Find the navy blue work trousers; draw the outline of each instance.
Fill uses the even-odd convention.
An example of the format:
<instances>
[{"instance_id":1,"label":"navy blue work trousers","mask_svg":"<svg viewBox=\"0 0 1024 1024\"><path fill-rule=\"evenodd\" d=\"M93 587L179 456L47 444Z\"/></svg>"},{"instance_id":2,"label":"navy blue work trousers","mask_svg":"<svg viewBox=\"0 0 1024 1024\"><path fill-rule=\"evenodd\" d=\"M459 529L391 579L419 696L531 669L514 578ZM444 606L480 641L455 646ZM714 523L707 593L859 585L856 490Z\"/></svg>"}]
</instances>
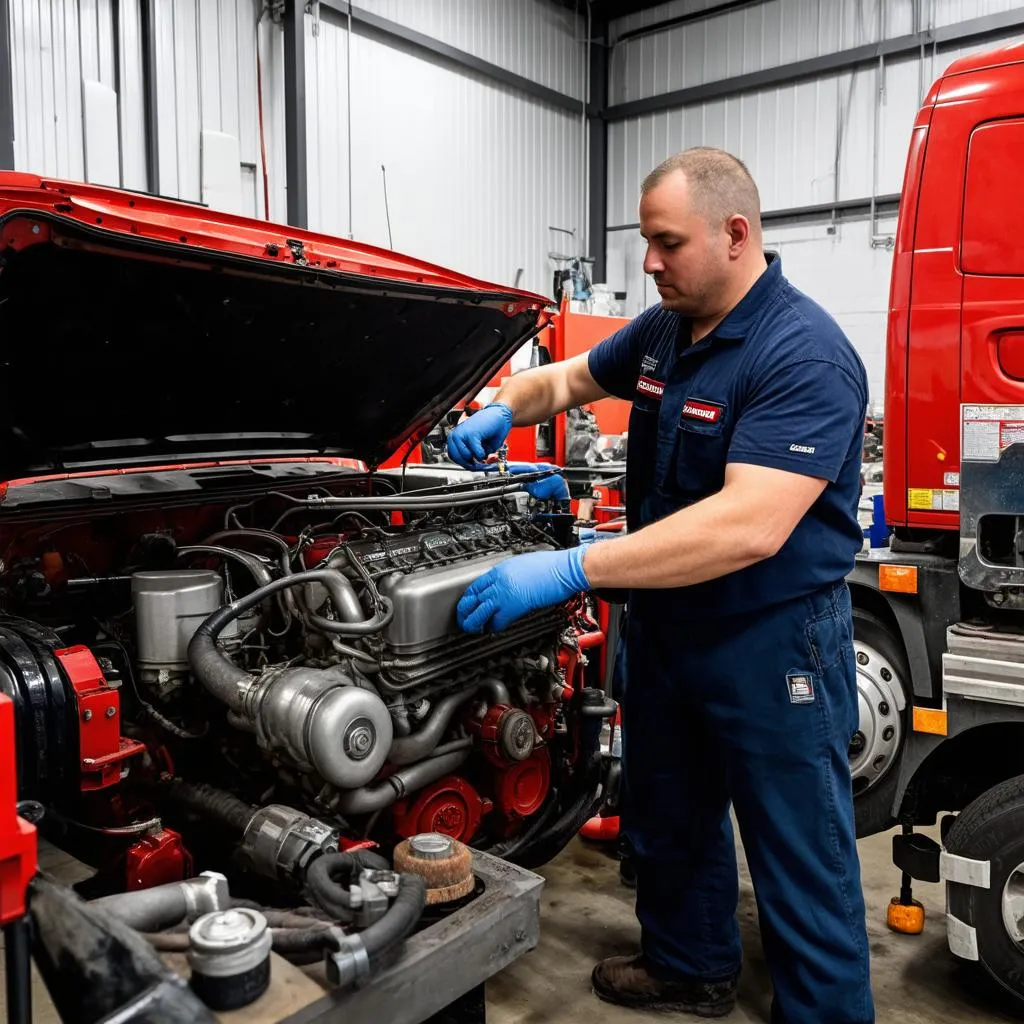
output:
<instances>
[{"instance_id":1,"label":"navy blue work trousers","mask_svg":"<svg viewBox=\"0 0 1024 1024\"><path fill-rule=\"evenodd\" d=\"M812 595L742 616L693 626L653 612L657 604L652 591L630 605L623 693L623 828L636 853L637 903L643 950L656 964L695 979L720 980L736 976L742 964L737 921L738 875L730 806L734 809L753 882L764 953L773 984L772 1024L869 1024L874 1021L864 904L856 846L848 748L858 717L850 597L844 581Z\"/></svg>"}]
</instances>

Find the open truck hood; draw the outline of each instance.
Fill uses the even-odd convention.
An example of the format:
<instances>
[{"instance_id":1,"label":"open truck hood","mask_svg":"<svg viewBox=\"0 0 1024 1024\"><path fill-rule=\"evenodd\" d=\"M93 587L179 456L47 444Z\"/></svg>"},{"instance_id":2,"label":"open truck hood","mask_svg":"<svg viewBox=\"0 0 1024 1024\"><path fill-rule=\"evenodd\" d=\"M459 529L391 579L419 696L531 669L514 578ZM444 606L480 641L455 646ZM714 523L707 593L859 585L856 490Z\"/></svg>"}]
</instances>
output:
<instances>
[{"instance_id":1,"label":"open truck hood","mask_svg":"<svg viewBox=\"0 0 1024 1024\"><path fill-rule=\"evenodd\" d=\"M519 346L548 321L548 299L482 282L381 249L156 197L0 172L0 480L85 469L161 464L186 458L336 455L375 464L418 443L450 408L477 392Z\"/></svg>"}]
</instances>

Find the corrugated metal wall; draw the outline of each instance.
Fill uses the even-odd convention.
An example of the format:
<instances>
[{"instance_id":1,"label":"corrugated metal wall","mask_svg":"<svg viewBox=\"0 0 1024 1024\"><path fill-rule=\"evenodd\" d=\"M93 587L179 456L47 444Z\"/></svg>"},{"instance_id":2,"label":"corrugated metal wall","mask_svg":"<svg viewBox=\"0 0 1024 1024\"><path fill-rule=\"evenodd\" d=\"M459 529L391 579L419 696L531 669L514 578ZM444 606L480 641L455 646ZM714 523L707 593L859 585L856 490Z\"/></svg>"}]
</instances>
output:
<instances>
[{"instance_id":1,"label":"corrugated metal wall","mask_svg":"<svg viewBox=\"0 0 1024 1024\"><path fill-rule=\"evenodd\" d=\"M549 291L552 271L546 252L566 244L548 232L549 226L580 230L586 219L582 116L538 101L520 92L373 33L353 32L350 95L346 21L323 8L306 16L307 164L310 227L383 246L390 244L381 167L385 165L394 248L483 278ZM17 169L153 190L147 180L140 0L11 0ZM257 27L262 0L155 0L157 183L159 193L256 216L265 215L257 80ZM356 5L571 96L581 97L586 83L585 21L572 12L542 0L478 0L472 3L368 0ZM264 135L271 220L286 220L283 30L264 15L259 25ZM350 183L348 108L352 115Z\"/></svg>"},{"instance_id":2,"label":"corrugated metal wall","mask_svg":"<svg viewBox=\"0 0 1024 1024\"><path fill-rule=\"evenodd\" d=\"M578 229L582 217L583 131L580 116L539 102L508 87L379 41L356 30L351 38L352 232L357 239L388 247L389 231L385 201L385 173L393 248L497 282L512 284L519 274L522 286L549 293L552 273L546 254L554 243L548 226ZM311 223L333 233L349 234L348 101L349 42L344 19L322 12L317 36L307 18L307 111ZM542 9L538 4L516 5L525 14ZM545 57L538 55L537 74L543 73ZM537 78L527 66L516 69Z\"/></svg>"},{"instance_id":3,"label":"corrugated metal wall","mask_svg":"<svg viewBox=\"0 0 1024 1024\"><path fill-rule=\"evenodd\" d=\"M14 100L16 167L53 175L143 188L145 184L141 89L131 87L141 80L138 23L133 5L120 23L121 48L118 68L115 63L113 0L15 0L10 4ZM116 113L112 122L84 102L87 86L96 85L109 96L121 80L125 85L118 129ZM122 169L113 181L106 172L87 166L86 137L89 131L114 149L109 155Z\"/></svg>"},{"instance_id":4,"label":"corrugated metal wall","mask_svg":"<svg viewBox=\"0 0 1024 1024\"><path fill-rule=\"evenodd\" d=\"M911 125L924 93L948 65L962 54L999 45L1005 40L990 39L976 46L942 49L886 62L881 77L874 66L613 122L609 128L608 224L612 227L636 222L639 185L645 174L671 153L693 145L719 145L745 160L758 183L764 210L777 210L900 192ZM634 100L855 47L862 44L1017 8L1007 0L769 0L761 4L615 44L609 59L611 103ZM880 402L883 383L883 343L890 257L887 249L872 248L870 225L845 223L830 233L827 225L775 229L767 235L781 246L787 276L829 308L860 346ZM657 300L642 274L643 249L635 230L608 233L608 279L617 290L627 290L626 313L634 314ZM632 29L715 5L701 0L677 0L613 23L612 40Z\"/></svg>"},{"instance_id":5,"label":"corrugated metal wall","mask_svg":"<svg viewBox=\"0 0 1024 1024\"><path fill-rule=\"evenodd\" d=\"M586 88L585 48L581 45L585 27L573 12L543 0L360 0L357 7L396 22L570 96L581 98Z\"/></svg>"}]
</instances>

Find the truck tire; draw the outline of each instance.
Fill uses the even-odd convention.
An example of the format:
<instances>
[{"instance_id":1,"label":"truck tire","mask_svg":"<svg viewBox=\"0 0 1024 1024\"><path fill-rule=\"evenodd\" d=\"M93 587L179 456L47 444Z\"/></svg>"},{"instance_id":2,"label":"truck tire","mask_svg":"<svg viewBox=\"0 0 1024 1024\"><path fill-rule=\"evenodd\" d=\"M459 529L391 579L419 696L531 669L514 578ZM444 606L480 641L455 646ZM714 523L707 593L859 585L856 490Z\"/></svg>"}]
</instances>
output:
<instances>
[{"instance_id":1,"label":"truck tire","mask_svg":"<svg viewBox=\"0 0 1024 1024\"><path fill-rule=\"evenodd\" d=\"M886 830L894 824L893 807L899 776L898 768L908 727L909 708L906 696L909 673L901 645L882 621L871 613L855 607L853 613L859 706L859 728L850 745L851 772L853 776L856 835L860 838Z\"/></svg>"},{"instance_id":2,"label":"truck tire","mask_svg":"<svg viewBox=\"0 0 1024 1024\"><path fill-rule=\"evenodd\" d=\"M950 828L945 845L948 853L989 863L989 888L947 881L947 908L949 915L975 930L978 954L977 971L997 992L1014 1000L1019 1010L1024 1000L1024 776L1017 776L989 789L966 807Z\"/></svg>"}]
</instances>

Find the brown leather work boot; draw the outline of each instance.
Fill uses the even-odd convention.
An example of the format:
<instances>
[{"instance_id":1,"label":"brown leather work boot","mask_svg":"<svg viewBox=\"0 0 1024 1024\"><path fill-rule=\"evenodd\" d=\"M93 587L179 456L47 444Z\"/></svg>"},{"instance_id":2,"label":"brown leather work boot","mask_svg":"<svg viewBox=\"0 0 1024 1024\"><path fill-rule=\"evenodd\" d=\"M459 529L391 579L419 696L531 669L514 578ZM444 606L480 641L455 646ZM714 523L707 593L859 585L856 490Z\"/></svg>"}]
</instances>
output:
<instances>
[{"instance_id":1,"label":"brown leather work boot","mask_svg":"<svg viewBox=\"0 0 1024 1024\"><path fill-rule=\"evenodd\" d=\"M596 966L592 974L592 983L595 994L605 1001L632 1008L681 1012L705 1018L723 1017L732 1011L736 1002L737 979L708 983L681 979L673 980L642 954L638 956L617 956L606 959Z\"/></svg>"}]
</instances>

